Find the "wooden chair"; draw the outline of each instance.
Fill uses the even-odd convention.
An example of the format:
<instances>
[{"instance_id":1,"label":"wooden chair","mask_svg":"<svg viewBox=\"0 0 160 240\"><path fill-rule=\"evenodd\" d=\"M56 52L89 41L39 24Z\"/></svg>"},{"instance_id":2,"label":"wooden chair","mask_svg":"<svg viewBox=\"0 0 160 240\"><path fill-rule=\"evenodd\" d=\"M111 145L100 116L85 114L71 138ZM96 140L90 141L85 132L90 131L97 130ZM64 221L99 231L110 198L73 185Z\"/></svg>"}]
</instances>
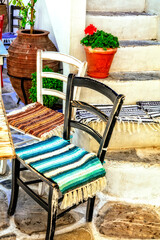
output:
<instances>
[{"instance_id":1,"label":"wooden chair","mask_svg":"<svg viewBox=\"0 0 160 240\"><path fill-rule=\"evenodd\" d=\"M124 97L123 95L119 95L110 88L102 83L92 79L80 77L76 77L71 73L68 78L66 98L64 127L63 134L63 138L56 136L51 137L51 138L25 147L17 148L16 151L17 158L13 160L12 179L12 192L8 214L13 215L15 211L18 196L19 186L27 193L41 206L48 212L48 220L47 225L46 240L53 240L56 223L56 219L60 218L65 213L74 208L81 203L87 202L86 220L90 222L92 219L96 192L105 189L105 170L102 166L107 148L115 125L116 119L119 114ZM75 88L84 87L89 88L98 92L112 101L113 105L112 111L109 117L95 107L84 102L78 101L73 98ZM75 120L71 119L73 108L81 108L91 112L99 116L106 124L103 136L86 125ZM71 127L80 129L86 132L96 139L99 144L97 155L88 152L70 143L70 133ZM29 184L40 182L40 181L44 181L49 187L48 201L47 203L28 187ZM31 171L40 179L33 181L23 182L20 175L21 171L25 169ZM64 211L58 214L58 204ZM20 169L20 162L24 166Z\"/></svg>"},{"instance_id":2,"label":"wooden chair","mask_svg":"<svg viewBox=\"0 0 160 240\"><path fill-rule=\"evenodd\" d=\"M20 23L20 21L23 19L21 18L23 17L19 16L19 12L21 8L18 6L11 5L10 7L10 11L9 11L9 7L7 11L11 13L9 15L9 31L2 34L2 40L4 45L7 50L8 50L8 49L11 44L15 39L17 36L17 30L21 28Z\"/></svg>"},{"instance_id":3,"label":"wooden chair","mask_svg":"<svg viewBox=\"0 0 160 240\"><path fill-rule=\"evenodd\" d=\"M10 127L24 134L26 134L38 140L43 140L56 134L62 135L62 131L64 118L64 114L50 109L44 106L43 105L43 95L49 95L61 98L61 99L65 100L65 93L53 89L49 89L43 88L43 78L55 78L60 80L66 83L68 77L63 74L52 72L43 72L43 60L54 60L69 64L75 67L78 71L76 76L84 76L86 71L87 63L79 60L71 56L57 52L50 51L46 51L38 50L37 53L37 103L29 104L21 109L16 111L13 111L6 116L8 116L8 120ZM78 93L79 92L75 91L76 96L78 99Z\"/></svg>"},{"instance_id":4,"label":"wooden chair","mask_svg":"<svg viewBox=\"0 0 160 240\"><path fill-rule=\"evenodd\" d=\"M0 39L2 42L2 37L3 27L4 19L4 15L0 15ZM0 66L0 68L1 74L0 72L1 76L1 87L3 87L3 81L2 70L2 66Z\"/></svg>"},{"instance_id":5,"label":"wooden chair","mask_svg":"<svg viewBox=\"0 0 160 240\"><path fill-rule=\"evenodd\" d=\"M20 30L20 21L23 19L21 18L23 17L19 16L19 12L21 8L18 6L11 5L10 12L10 32L14 33L14 29L18 30L19 28ZM18 15L17 13L18 10Z\"/></svg>"}]
</instances>

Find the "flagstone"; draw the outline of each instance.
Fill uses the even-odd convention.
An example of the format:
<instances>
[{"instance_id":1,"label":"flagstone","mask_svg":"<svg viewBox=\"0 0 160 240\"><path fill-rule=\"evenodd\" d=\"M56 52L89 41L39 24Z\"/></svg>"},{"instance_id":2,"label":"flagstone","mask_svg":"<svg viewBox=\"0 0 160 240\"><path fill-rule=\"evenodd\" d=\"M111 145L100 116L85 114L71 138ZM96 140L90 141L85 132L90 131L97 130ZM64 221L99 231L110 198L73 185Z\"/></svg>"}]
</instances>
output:
<instances>
[{"instance_id":1,"label":"flagstone","mask_svg":"<svg viewBox=\"0 0 160 240\"><path fill-rule=\"evenodd\" d=\"M55 236L55 240L63 240L61 239L66 240L91 240L93 239L91 234L90 230L84 228L80 228L75 230L74 231L62 234Z\"/></svg>"},{"instance_id":2,"label":"flagstone","mask_svg":"<svg viewBox=\"0 0 160 240\"><path fill-rule=\"evenodd\" d=\"M17 206L14 216L15 223L19 230L27 234L37 233L46 231L47 219L47 212L42 208L23 191L21 189L20 191ZM72 224L82 218L82 215L77 213L78 214L72 213L66 213L64 216L57 221L57 227L60 227Z\"/></svg>"},{"instance_id":3,"label":"flagstone","mask_svg":"<svg viewBox=\"0 0 160 240\"><path fill-rule=\"evenodd\" d=\"M13 100L12 96L7 94L3 94L2 96L6 111L7 110L8 110L16 108L17 106L16 102Z\"/></svg>"},{"instance_id":4,"label":"flagstone","mask_svg":"<svg viewBox=\"0 0 160 240\"><path fill-rule=\"evenodd\" d=\"M12 185L12 183L10 179L2 181L1 180L0 184L7 189L11 189Z\"/></svg>"},{"instance_id":5,"label":"flagstone","mask_svg":"<svg viewBox=\"0 0 160 240\"><path fill-rule=\"evenodd\" d=\"M9 227L9 219L7 214L8 206L6 195L1 191L0 192L0 230L2 230L8 227Z\"/></svg>"},{"instance_id":6,"label":"flagstone","mask_svg":"<svg viewBox=\"0 0 160 240\"><path fill-rule=\"evenodd\" d=\"M107 202L100 210L96 221L97 228L98 228L100 233L106 236L113 237L125 238L138 239L160 239L160 218L156 212L155 213L154 207L150 208L144 205L136 205L126 204L118 202Z\"/></svg>"},{"instance_id":7,"label":"flagstone","mask_svg":"<svg viewBox=\"0 0 160 240\"><path fill-rule=\"evenodd\" d=\"M0 236L0 240L16 240L16 235L14 234L5 234L7 235Z\"/></svg>"}]
</instances>

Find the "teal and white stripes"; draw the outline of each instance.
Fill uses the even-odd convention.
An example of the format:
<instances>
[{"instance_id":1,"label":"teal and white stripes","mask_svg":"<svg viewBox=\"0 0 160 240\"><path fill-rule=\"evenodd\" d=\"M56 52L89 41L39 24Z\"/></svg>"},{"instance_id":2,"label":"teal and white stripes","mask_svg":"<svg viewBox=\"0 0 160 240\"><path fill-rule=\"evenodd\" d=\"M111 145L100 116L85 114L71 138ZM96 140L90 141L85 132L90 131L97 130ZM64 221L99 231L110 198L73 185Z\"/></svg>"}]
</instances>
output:
<instances>
[{"instance_id":1,"label":"teal and white stripes","mask_svg":"<svg viewBox=\"0 0 160 240\"><path fill-rule=\"evenodd\" d=\"M47 140L40 142L24 147L16 149L16 154L27 164L51 181L57 183L62 194L68 193L68 192L76 190L78 188L85 186L90 183L96 180L105 176L105 171L100 161L94 153L90 153L80 148L57 136L55 136Z\"/></svg>"}]
</instances>

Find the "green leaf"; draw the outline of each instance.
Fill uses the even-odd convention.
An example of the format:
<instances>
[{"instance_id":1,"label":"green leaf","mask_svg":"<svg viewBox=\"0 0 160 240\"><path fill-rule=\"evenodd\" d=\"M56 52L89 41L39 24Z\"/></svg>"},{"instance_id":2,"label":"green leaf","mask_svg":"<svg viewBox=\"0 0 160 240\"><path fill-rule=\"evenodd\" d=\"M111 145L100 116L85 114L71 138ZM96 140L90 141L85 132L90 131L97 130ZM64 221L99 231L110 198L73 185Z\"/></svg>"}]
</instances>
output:
<instances>
[{"instance_id":1,"label":"green leaf","mask_svg":"<svg viewBox=\"0 0 160 240\"><path fill-rule=\"evenodd\" d=\"M49 78L43 78L43 86L44 88L55 89L61 91L62 91L63 87L63 82L57 79ZM37 85L36 72L34 73L32 73L32 86L30 90L29 89L30 96L30 100L31 98L32 102L36 102L37 100ZM57 104L58 99L57 97L51 96L45 96L47 95L43 96L43 104L46 106L51 108L56 102ZM45 66L43 70L45 72L52 72L54 71L47 66Z\"/></svg>"},{"instance_id":2,"label":"green leaf","mask_svg":"<svg viewBox=\"0 0 160 240\"><path fill-rule=\"evenodd\" d=\"M112 34L104 32L103 30L98 30L98 31L91 35L88 35L83 38L80 42L82 45L89 46L91 46L93 48L103 48L105 50L108 48L115 48L119 47L119 44L118 37L112 35Z\"/></svg>"}]
</instances>

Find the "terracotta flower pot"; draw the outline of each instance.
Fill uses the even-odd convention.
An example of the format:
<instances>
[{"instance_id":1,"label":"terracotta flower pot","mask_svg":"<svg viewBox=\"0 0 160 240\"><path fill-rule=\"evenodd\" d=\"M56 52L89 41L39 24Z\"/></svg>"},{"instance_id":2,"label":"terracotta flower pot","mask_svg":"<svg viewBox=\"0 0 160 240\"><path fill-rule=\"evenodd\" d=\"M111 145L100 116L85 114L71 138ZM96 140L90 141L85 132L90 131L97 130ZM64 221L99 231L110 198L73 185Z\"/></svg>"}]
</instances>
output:
<instances>
[{"instance_id":1,"label":"terracotta flower pot","mask_svg":"<svg viewBox=\"0 0 160 240\"><path fill-rule=\"evenodd\" d=\"M88 63L88 67L87 72L88 76L90 76L96 78L104 78L108 77L111 64L113 60L114 55L117 51L117 48L113 49L109 48L111 49L104 50L101 48L97 48L91 49L93 48L89 47L84 46L84 47L86 54L86 59Z\"/></svg>"}]
</instances>

